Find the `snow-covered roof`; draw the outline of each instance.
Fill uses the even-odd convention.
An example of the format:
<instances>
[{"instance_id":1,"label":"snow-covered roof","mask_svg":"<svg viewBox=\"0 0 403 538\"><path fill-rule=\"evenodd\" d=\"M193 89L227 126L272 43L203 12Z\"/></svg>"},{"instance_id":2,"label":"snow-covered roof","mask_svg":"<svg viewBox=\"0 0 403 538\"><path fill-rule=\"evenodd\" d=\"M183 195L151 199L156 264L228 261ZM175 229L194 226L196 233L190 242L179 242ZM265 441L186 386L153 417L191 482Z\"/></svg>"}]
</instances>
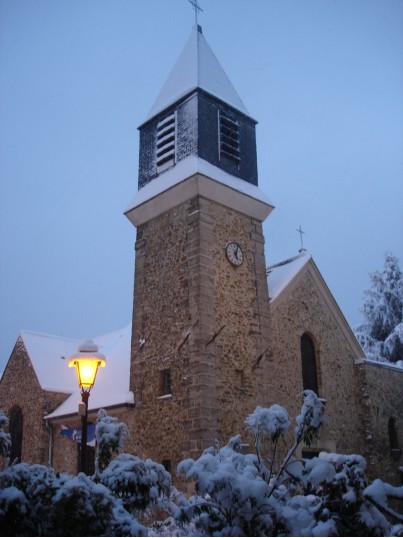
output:
<instances>
[{"instance_id":1,"label":"snow-covered roof","mask_svg":"<svg viewBox=\"0 0 403 538\"><path fill-rule=\"evenodd\" d=\"M123 329L97 337L93 339L98 346L100 351L106 358L106 366L103 368L99 368L94 386L91 390L91 394L89 400L89 410L124 404L134 404L134 396L130 389L130 366L131 344L131 323ZM67 371L65 375L69 376L73 386L72 394L54 411L44 418L49 419L60 417L77 413L78 404L81 400L80 391L77 384L76 372L74 368L67 368L67 360L65 366ZM76 352L76 348L72 351Z\"/></svg>"},{"instance_id":2,"label":"snow-covered roof","mask_svg":"<svg viewBox=\"0 0 403 538\"><path fill-rule=\"evenodd\" d=\"M268 283L270 300L274 301L289 284L300 272L303 268L312 258L310 254L305 250L301 250L298 255L268 267L267 271L268 275Z\"/></svg>"},{"instance_id":3,"label":"snow-covered roof","mask_svg":"<svg viewBox=\"0 0 403 538\"><path fill-rule=\"evenodd\" d=\"M233 86L204 37L200 26L195 25L186 44L160 92L148 115L147 120L151 118L195 89L199 88L204 90L245 114L249 115L245 107Z\"/></svg>"},{"instance_id":4,"label":"snow-covered roof","mask_svg":"<svg viewBox=\"0 0 403 538\"><path fill-rule=\"evenodd\" d=\"M268 267L267 271L270 302L272 310L287 298L287 293L291 291L305 273L308 272L316 286L316 288L333 317L341 331L345 337L355 355L356 359L362 359L364 354L348 323L314 262L312 257L305 249L301 249L298 255Z\"/></svg>"},{"instance_id":5,"label":"snow-covered roof","mask_svg":"<svg viewBox=\"0 0 403 538\"><path fill-rule=\"evenodd\" d=\"M74 389L77 381L69 374L67 362L69 355L76 352L79 341L74 339L23 330L20 335L28 354L40 385L44 390L65 393L71 393Z\"/></svg>"}]
</instances>

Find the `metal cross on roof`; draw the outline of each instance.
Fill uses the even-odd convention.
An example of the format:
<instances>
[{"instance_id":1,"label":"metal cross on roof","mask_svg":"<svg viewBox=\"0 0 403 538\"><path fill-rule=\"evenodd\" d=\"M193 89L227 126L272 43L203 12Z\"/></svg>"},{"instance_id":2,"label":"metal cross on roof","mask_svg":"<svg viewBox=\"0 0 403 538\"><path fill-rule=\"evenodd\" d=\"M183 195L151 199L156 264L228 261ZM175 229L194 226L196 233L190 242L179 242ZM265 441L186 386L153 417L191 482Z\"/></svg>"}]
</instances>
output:
<instances>
[{"instance_id":1,"label":"metal cross on roof","mask_svg":"<svg viewBox=\"0 0 403 538\"><path fill-rule=\"evenodd\" d=\"M188 0L188 1L193 7L195 14L195 23L197 26L198 22L197 18L199 12L203 12L203 10L200 6L198 2L198 0Z\"/></svg>"},{"instance_id":2,"label":"metal cross on roof","mask_svg":"<svg viewBox=\"0 0 403 538\"><path fill-rule=\"evenodd\" d=\"M300 225L298 229L296 231L300 233L301 249L305 248L303 246L303 240L302 235L306 233L302 230L301 225Z\"/></svg>"}]
</instances>

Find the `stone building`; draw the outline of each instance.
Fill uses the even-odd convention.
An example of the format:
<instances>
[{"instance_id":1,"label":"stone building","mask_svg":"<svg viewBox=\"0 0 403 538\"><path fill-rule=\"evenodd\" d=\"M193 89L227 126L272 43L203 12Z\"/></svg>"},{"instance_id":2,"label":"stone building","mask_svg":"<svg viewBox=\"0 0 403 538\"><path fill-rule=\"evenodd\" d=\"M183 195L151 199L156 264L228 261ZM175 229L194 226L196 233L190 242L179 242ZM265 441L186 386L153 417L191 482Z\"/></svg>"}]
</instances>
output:
<instances>
[{"instance_id":1,"label":"stone building","mask_svg":"<svg viewBox=\"0 0 403 538\"><path fill-rule=\"evenodd\" d=\"M293 417L297 413L303 390L310 387L326 400L327 423L314 447L301 449L304 457L321 450L364 453L369 459L371 473L379 471L396 483L403 439L401 388L403 371L366 364L363 353L310 255L303 249L294 257L266 269L262 224L274 207L258 186L255 124L207 43L199 26L195 28L145 121L140 127L139 189L125 213L137 230L133 314L132 326L94 339L107 359L107 368L100 370L90 398L90 421L95 421L97 410L102 407L128 424L131 436L125 450L161 462L173 470L181 459L197 456L216 441L223 445L231 435L244 432L244 421L257 405L283 404ZM77 406L80 398L73 371L67 369L66 358L77 349L78 341L21 332L0 383L0 407L14 417L10 425L19 450L14 454L28 462L49 463L59 470L77 471L77 443L60 433L78 427Z\"/></svg>"}]
</instances>

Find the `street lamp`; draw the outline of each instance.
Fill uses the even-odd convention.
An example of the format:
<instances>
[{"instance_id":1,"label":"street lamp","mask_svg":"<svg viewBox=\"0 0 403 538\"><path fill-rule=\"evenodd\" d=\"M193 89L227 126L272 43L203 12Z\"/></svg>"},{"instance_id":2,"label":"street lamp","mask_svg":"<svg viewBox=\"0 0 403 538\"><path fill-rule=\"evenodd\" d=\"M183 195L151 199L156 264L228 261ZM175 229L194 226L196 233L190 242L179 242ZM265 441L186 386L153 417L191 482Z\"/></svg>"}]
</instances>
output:
<instances>
[{"instance_id":1,"label":"street lamp","mask_svg":"<svg viewBox=\"0 0 403 538\"><path fill-rule=\"evenodd\" d=\"M79 414L81 415L82 425L80 456L80 466L79 471L84 472L86 475L88 471L87 462L87 436L88 414L88 401L91 388L94 384L97 372L99 367L104 367L106 363L104 355L98 352L100 348L91 340L87 340L78 346L78 352L70 356L68 364L69 367L75 367L79 384L81 391L82 401L79 405Z\"/></svg>"}]
</instances>

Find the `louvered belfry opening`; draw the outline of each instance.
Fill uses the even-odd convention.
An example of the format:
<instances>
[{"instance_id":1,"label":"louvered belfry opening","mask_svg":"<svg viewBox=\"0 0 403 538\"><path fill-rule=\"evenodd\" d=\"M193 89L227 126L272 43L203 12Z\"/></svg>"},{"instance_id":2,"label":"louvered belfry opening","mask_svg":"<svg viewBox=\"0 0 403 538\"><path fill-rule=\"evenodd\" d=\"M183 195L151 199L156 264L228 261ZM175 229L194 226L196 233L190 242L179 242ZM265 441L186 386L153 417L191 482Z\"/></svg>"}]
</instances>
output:
<instances>
[{"instance_id":1,"label":"louvered belfry opening","mask_svg":"<svg viewBox=\"0 0 403 538\"><path fill-rule=\"evenodd\" d=\"M219 114L219 123L220 145L220 157L224 156L233 160L239 165L240 157L239 126L238 121L233 120L221 111Z\"/></svg>"},{"instance_id":2,"label":"louvered belfry opening","mask_svg":"<svg viewBox=\"0 0 403 538\"><path fill-rule=\"evenodd\" d=\"M174 113L159 122L157 126L156 145L156 158L157 174L169 168L175 164L176 131L176 114Z\"/></svg>"}]
</instances>

